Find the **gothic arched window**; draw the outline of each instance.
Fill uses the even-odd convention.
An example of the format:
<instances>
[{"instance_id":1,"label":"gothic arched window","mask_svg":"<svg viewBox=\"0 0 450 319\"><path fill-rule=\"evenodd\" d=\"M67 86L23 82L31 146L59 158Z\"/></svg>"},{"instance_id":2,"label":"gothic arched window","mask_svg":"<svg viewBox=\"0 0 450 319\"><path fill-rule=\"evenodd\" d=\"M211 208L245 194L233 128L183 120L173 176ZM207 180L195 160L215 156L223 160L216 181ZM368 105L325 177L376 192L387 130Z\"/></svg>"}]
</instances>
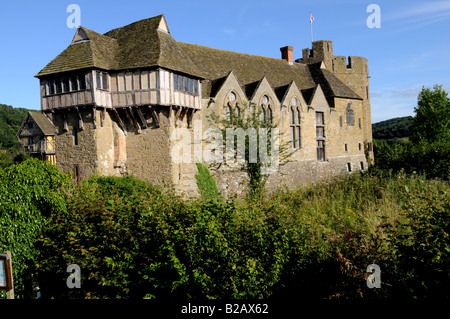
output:
<instances>
[{"instance_id":1,"label":"gothic arched window","mask_svg":"<svg viewBox=\"0 0 450 319\"><path fill-rule=\"evenodd\" d=\"M266 95L265 94L262 98L261 105L261 112L262 110L260 117L261 122L267 120L271 122L272 122L273 116L273 114L271 106L269 97Z\"/></svg>"},{"instance_id":2,"label":"gothic arched window","mask_svg":"<svg viewBox=\"0 0 450 319\"><path fill-rule=\"evenodd\" d=\"M292 148L296 149L301 147L300 132L300 113L299 109L297 105L297 100L298 99L294 98L291 100L290 115L290 122L291 142Z\"/></svg>"}]
</instances>

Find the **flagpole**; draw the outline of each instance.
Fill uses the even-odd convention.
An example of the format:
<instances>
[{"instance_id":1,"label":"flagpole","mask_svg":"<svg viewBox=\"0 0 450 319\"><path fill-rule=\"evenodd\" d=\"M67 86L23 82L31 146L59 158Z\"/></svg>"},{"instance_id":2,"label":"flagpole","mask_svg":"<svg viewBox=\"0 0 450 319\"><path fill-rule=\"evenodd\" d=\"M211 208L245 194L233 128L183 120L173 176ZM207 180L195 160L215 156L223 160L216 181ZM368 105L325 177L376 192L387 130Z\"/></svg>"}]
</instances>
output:
<instances>
[{"instance_id":1,"label":"flagpole","mask_svg":"<svg viewBox=\"0 0 450 319\"><path fill-rule=\"evenodd\" d=\"M310 21L311 37L311 44L313 41L313 36L312 23L314 19L310 11Z\"/></svg>"}]
</instances>

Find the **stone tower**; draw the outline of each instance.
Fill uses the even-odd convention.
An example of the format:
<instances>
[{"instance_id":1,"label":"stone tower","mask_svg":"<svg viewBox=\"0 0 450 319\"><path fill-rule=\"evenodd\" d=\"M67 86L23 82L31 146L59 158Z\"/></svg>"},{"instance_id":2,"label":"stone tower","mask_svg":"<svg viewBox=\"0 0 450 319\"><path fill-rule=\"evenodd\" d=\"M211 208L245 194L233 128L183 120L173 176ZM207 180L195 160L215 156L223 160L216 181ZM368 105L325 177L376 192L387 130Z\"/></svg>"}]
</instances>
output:
<instances>
[{"instance_id":1,"label":"stone tower","mask_svg":"<svg viewBox=\"0 0 450 319\"><path fill-rule=\"evenodd\" d=\"M371 117L369 75L368 62L366 58L357 56L333 56L333 45L331 40L321 40L312 42L312 49L306 48L302 49L302 57L295 62L311 65L323 62L323 66L330 71L363 99L363 107L361 119L365 123L355 123L362 126L364 131L364 138L365 150L368 160L374 161L372 140Z\"/></svg>"}]
</instances>

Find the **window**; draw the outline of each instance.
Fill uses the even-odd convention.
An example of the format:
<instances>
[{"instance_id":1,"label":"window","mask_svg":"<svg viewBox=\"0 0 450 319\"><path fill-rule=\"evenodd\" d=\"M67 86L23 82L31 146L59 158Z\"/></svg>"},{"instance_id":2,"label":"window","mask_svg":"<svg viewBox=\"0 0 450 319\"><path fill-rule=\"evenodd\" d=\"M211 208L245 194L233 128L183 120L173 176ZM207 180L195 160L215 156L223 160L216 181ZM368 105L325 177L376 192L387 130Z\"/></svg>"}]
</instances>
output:
<instances>
[{"instance_id":1,"label":"window","mask_svg":"<svg viewBox=\"0 0 450 319\"><path fill-rule=\"evenodd\" d=\"M179 90L178 77L178 75L177 74L173 74L173 82L174 90L177 91Z\"/></svg>"},{"instance_id":2,"label":"window","mask_svg":"<svg viewBox=\"0 0 450 319\"><path fill-rule=\"evenodd\" d=\"M324 124L324 116L323 112L316 112L316 126L323 126Z\"/></svg>"},{"instance_id":3,"label":"window","mask_svg":"<svg viewBox=\"0 0 450 319\"><path fill-rule=\"evenodd\" d=\"M86 82L84 74L74 74L66 76L54 79L47 80L46 87L46 95L52 95L62 93L67 93L86 89Z\"/></svg>"},{"instance_id":4,"label":"window","mask_svg":"<svg viewBox=\"0 0 450 319\"><path fill-rule=\"evenodd\" d=\"M197 80L193 80L193 94L198 94L198 82Z\"/></svg>"},{"instance_id":5,"label":"window","mask_svg":"<svg viewBox=\"0 0 450 319\"><path fill-rule=\"evenodd\" d=\"M77 76L78 80L78 84L79 84L78 90L85 90L86 88L86 83L85 74L81 74Z\"/></svg>"},{"instance_id":6,"label":"window","mask_svg":"<svg viewBox=\"0 0 450 319\"><path fill-rule=\"evenodd\" d=\"M361 130L361 118L358 118L358 125Z\"/></svg>"},{"instance_id":7,"label":"window","mask_svg":"<svg viewBox=\"0 0 450 319\"><path fill-rule=\"evenodd\" d=\"M345 152L348 152L348 144L344 144Z\"/></svg>"},{"instance_id":8,"label":"window","mask_svg":"<svg viewBox=\"0 0 450 319\"><path fill-rule=\"evenodd\" d=\"M361 170L364 170L364 162L361 161L360 164Z\"/></svg>"},{"instance_id":9,"label":"window","mask_svg":"<svg viewBox=\"0 0 450 319\"><path fill-rule=\"evenodd\" d=\"M74 128L73 133L73 145L78 145L78 129Z\"/></svg>"},{"instance_id":10,"label":"window","mask_svg":"<svg viewBox=\"0 0 450 319\"><path fill-rule=\"evenodd\" d=\"M324 113L322 112L316 112L316 131L317 151L317 160L320 161L325 161L325 133L324 135L325 130Z\"/></svg>"},{"instance_id":11,"label":"window","mask_svg":"<svg viewBox=\"0 0 450 319\"><path fill-rule=\"evenodd\" d=\"M33 145L34 143L34 137L33 136L29 136L27 139L27 145Z\"/></svg>"},{"instance_id":12,"label":"window","mask_svg":"<svg viewBox=\"0 0 450 319\"><path fill-rule=\"evenodd\" d=\"M55 81L55 93L57 94L62 92L62 88L61 81L60 79L56 80Z\"/></svg>"},{"instance_id":13,"label":"window","mask_svg":"<svg viewBox=\"0 0 450 319\"><path fill-rule=\"evenodd\" d=\"M260 116L261 123L262 122L266 120L272 122L273 117L272 108L271 110L270 100L268 96L266 95L262 96L261 105L262 112Z\"/></svg>"},{"instance_id":14,"label":"window","mask_svg":"<svg viewBox=\"0 0 450 319\"><path fill-rule=\"evenodd\" d=\"M234 92L230 92L228 95L227 99L226 108L226 115L228 120L231 120L231 117L236 117L236 118L240 117L240 113L241 111L239 105L239 103L237 101L237 97L235 93Z\"/></svg>"},{"instance_id":15,"label":"window","mask_svg":"<svg viewBox=\"0 0 450 319\"><path fill-rule=\"evenodd\" d=\"M317 143L317 160L320 161L325 161L325 142L322 140L318 140Z\"/></svg>"},{"instance_id":16,"label":"window","mask_svg":"<svg viewBox=\"0 0 450 319\"><path fill-rule=\"evenodd\" d=\"M267 108L267 118L271 123L272 121L272 110L270 106Z\"/></svg>"},{"instance_id":17,"label":"window","mask_svg":"<svg viewBox=\"0 0 450 319\"><path fill-rule=\"evenodd\" d=\"M352 108L351 103L348 103L346 111L346 121L347 125L353 126L354 124L354 112Z\"/></svg>"},{"instance_id":18,"label":"window","mask_svg":"<svg viewBox=\"0 0 450 319\"><path fill-rule=\"evenodd\" d=\"M347 163L347 171L350 172L352 171L351 163Z\"/></svg>"},{"instance_id":19,"label":"window","mask_svg":"<svg viewBox=\"0 0 450 319\"><path fill-rule=\"evenodd\" d=\"M325 127L324 126L324 113L322 112L316 112L316 138L323 138L325 137L324 132Z\"/></svg>"},{"instance_id":20,"label":"window","mask_svg":"<svg viewBox=\"0 0 450 319\"><path fill-rule=\"evenodd\" d=\"M51 95L55 94L54 81L55 80L50 80L48 81L47 82L47 95Z\"/></svg>"},{"instance_id":21,"label":"window","mask_svg":"<svg viewBox=\"0 0 450 319\"><path fill-rule=\"evenodd\" d=\"M33 128L33 122L27 122L27 127L29 128Z\"/></svg>"},{"instance_id":22,"label":"window","mask_svg":"<svg viewBox=\"0 0 450 319\"><path fill-rule=\"evenodd\" d=\"M226 106L226 119L229 121L231 121L231 117L232 109L230 106Z\"/></svg>"},{"instance_id":23,"label":"window","mask_svg":"<svg viewBox=\"0 0 450 319\"><path fill-rule=\"evenodd\" d=\"M107 90L109 89L108 74L105 72L96 71L96 88L98 89Z\"/></svg>"},{"instance_id":24,"label":"window","mask_svg":"<svg viewBox=\"0 0 450 319\"><path fill-rule=\"evenodd\" d=\"M265 120L265 108L263 107L261 107L260 120L260 122L264 122Z\"/></svg>"},{"instance_id":25,"label":"window","mask_svg":"<svg viewBox=\"0 0 450 319\"><path fill-rule=\"evenodd\" d=\"M69 77L64 76L63 78L62 76L62 86L63 92L70 92Z\"/></svg>"},{"instance_id":26,"label":"window","mask_svg":"<svg viewBox=\"0 0 450 319\"><path fill-rule=\"evenodd\" d=\"M188 93L197 95L198 94L199 86L198 80L190 78L177 74L173 74L173 87L175 91Z\"/></svg>"},{"instance_id":27,"label":"window","mask_svg":"<svg viewBox=\"0 0 450 319\"><path fill-rule=\"evenodd\" d=\"M362 149L362 144L360 143L359 142L358 147L359 151L363 150Z\"/></svg>"},{"instance_id":28,"label":"window","mask_svg":"<svg viewBox=\"0 0 450 319\"><path fill-rule=\"evenodd\" d=\"M339 124L341 128L343 125L342 116L339 116Z\"/></svg>"},{"instance_id":29,"label":"window","mask_svg":"<svg viewBox=\"0 0 450 319\"><path fill-rule=\"evenodd\" d=\"M292 148L300 148L301 143L300 140L300 113L298 109L298 108L293 105L290 110L290 124L291 138ZM291 105L294 104L296 105L296 103L291 103Z\"/></svg>"},{"instance_id":30,"label":"window","mask_svg":"<svg viewBox=\"0 0 450 319\"><path fill-rule=\"evenodd\" d=\"M77 76L70 76L69 80L71 88L71 91L77 91L79 87L78 85L78 81Z\"/></svg>"}]
</instances>

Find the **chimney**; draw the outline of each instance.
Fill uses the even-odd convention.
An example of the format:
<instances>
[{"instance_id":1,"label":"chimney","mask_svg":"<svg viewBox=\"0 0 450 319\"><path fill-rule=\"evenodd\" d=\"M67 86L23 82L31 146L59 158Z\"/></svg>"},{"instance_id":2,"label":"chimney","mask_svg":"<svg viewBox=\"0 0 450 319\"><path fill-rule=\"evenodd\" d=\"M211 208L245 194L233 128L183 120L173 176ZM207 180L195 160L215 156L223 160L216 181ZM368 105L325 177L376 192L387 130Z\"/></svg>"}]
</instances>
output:
<instances>
[{"instance_id":1,"label":"chimney","mask_svg":"<svg viewBox=\"0 0 450 319\"><path fill-rule=\"evenodd\" d=\"M281 54L283 59L289 62L289 64L293 64L293 47L291 46L286 46L281 48L280 47Z\"/></svg>"}]
</instances>

